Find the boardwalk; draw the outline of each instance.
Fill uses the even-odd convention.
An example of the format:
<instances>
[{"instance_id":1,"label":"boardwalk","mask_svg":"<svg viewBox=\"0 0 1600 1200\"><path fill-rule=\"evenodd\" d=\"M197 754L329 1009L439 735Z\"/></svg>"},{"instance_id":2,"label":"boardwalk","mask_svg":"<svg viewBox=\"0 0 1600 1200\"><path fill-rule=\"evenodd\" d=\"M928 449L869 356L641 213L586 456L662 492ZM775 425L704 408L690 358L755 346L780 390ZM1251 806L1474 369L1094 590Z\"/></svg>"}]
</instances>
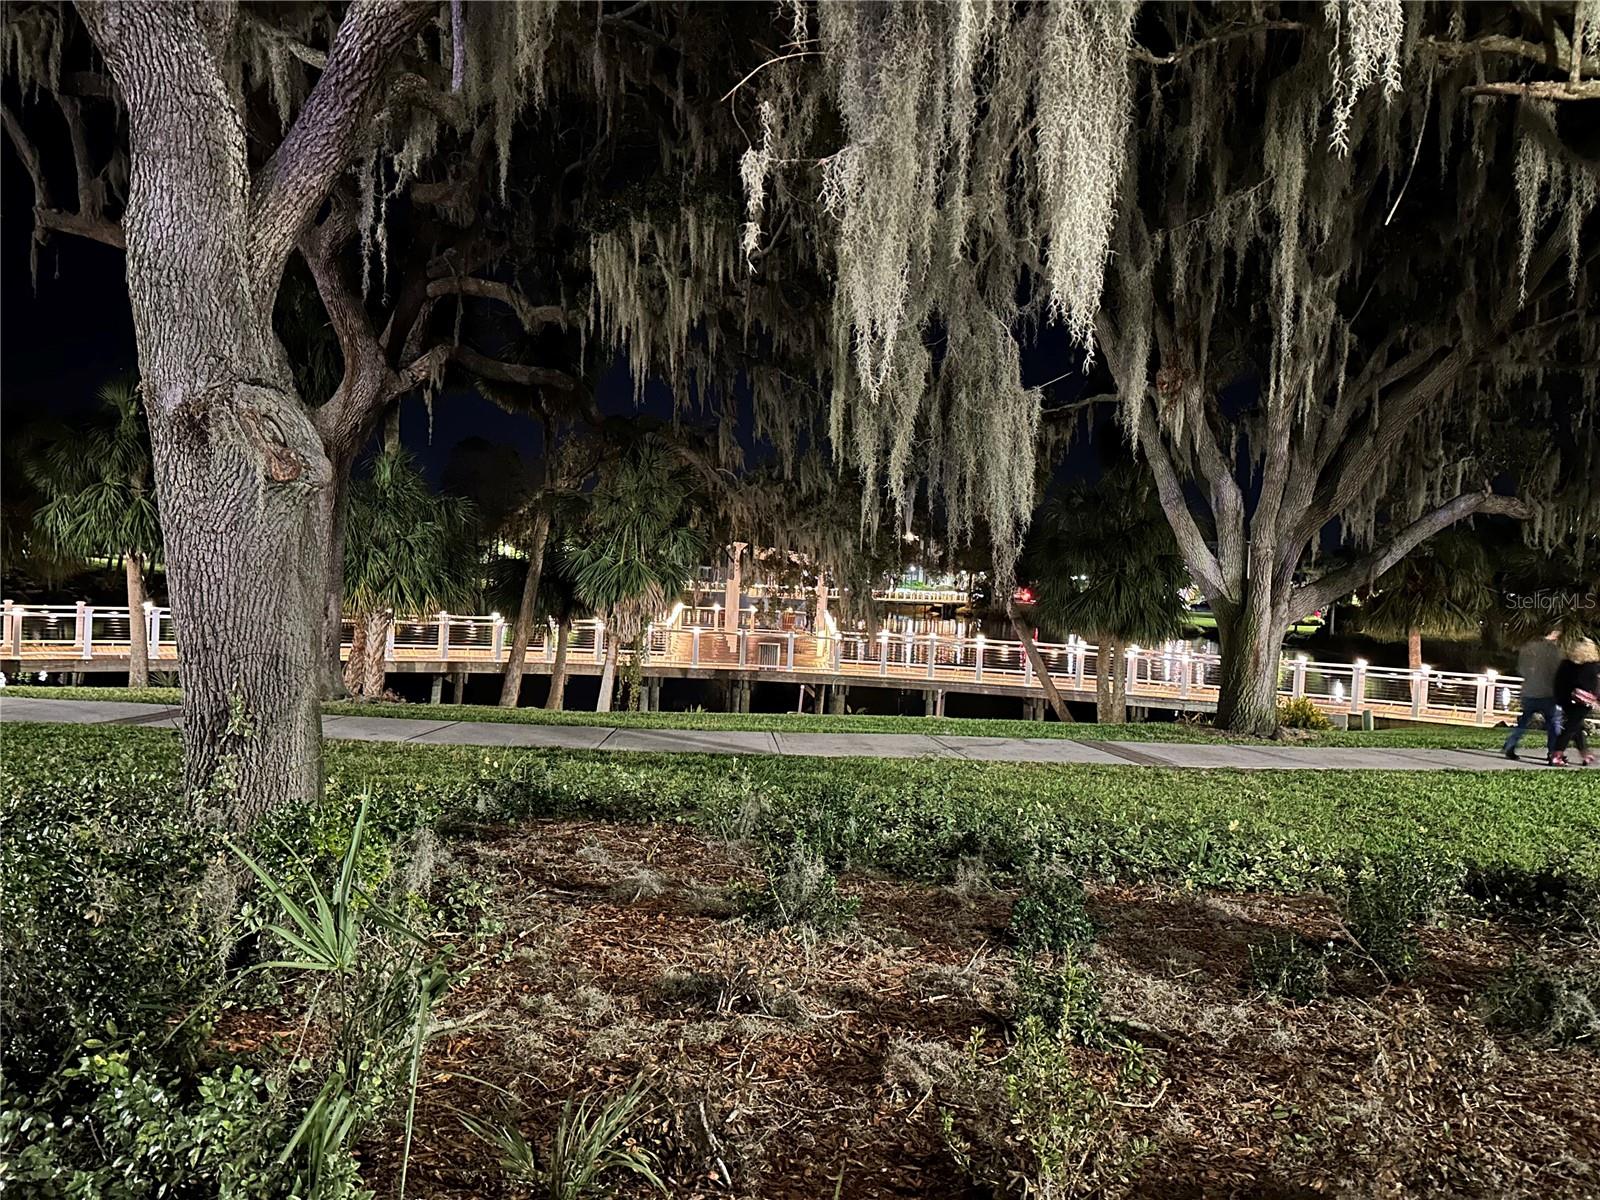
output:
<instances>
[{"instance_id":1,"label":"boardwalk","mask_svg":"<svg viewBox=\"0 0 1600 1200\"><path fill-rule=\"evenodd\" d=\"M1486 771L1538 769L1534 762L1506 760L1494 751L1384 748L1327 748L1264 744L1125 742L1055 738L1029 739L916 734L710 731L474 722L372 716L324 716L324 736L336 739L414 744L630 752L889 758L928 757L977 761L1187 769L1289 770L1453 770ZM117 724L177 728L179 709L150 704L20 698L0 696L0 722L56 722L78 724Z\"/></svg>"},{"instance_id":2,"label":"boardwalk","mask_svg":"<svg viewBox=\"0 0 1600 1200\"><path fill-rule=\"evenodd\" d=\"M807 687L821 712L821 688L839 706L848 687L883 687L924 693L929 714L941 713L947 692L1014 697L1041 703L1045 693L1020 643L997 639L898 634L819 636L794 629L718 629L664 624L651 628L643 672L645 679L726 677L740 684L777 683ZM1491 672L1467 673L1371 667L1362 660L1347 663L1319 662L1288 656L1280 664L1279 691L1286 698L1306 696L1329 715L1490 726L1515 715L1520 680ZM9 671L114 672L127 670L129 625L127 609L78 605L21 607L6 601L0 636L0 668ZM497 615L442 614L431 619L401 621L394 624L386 654L389 672L418 674L501 673L506 659L510 625ZM1128 703L1140 707L1192 712L1215 711L1220 659L1177 645L1129 650ZM1040 643L1037 648L1058 690L1069 700L1093 702L1100 657L1096 646L1075 638L1063 643ZM599 621L574 626L567 670L580 675L600 672L607 633ZM169 609L150 608L145 615L155 669L178 669L182 662ZM540 627L528 654L525 673L548 674L555 660L555 632Z\"/></svg>"}]
</instances>

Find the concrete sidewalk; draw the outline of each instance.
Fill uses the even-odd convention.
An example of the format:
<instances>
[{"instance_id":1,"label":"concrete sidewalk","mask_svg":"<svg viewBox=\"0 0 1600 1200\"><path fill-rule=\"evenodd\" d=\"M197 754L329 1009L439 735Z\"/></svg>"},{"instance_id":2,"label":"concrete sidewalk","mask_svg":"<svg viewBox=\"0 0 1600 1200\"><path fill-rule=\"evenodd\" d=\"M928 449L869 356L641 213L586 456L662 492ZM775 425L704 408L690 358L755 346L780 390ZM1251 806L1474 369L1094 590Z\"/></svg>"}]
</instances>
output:
<instances>
[{"instance_id":1,"label":"concrete sidewalk","mask_svg":"<svg viewBox=\"0 0 1600 1200\"><path fill-rule=\"evenodd\" d=\"M466 746L683 753L891 758L926 757L983 761L1252 770L1516 770L1542 766L1540 754L1514 763L1493 751L1384 748L1326 748L1263 744L1125 742L1064 739L1020 739L950 735L630 729L600 726L464 722L383 717L327 716L322 719L325 736L336 739ZM0 693L0 721L138 725L177 728L179 708L115 701L78 701L5 697Z\"/></svg>"}]
</instances>

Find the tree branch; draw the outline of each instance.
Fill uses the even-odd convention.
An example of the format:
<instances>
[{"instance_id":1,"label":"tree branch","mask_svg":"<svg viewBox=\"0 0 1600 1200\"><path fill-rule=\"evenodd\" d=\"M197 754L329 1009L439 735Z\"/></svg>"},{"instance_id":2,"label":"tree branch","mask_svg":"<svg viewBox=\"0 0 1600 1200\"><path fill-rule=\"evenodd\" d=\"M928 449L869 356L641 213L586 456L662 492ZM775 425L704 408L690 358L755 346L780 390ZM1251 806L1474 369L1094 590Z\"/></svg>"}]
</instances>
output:
<instances>
[{"instance_id":1,"label":"tree branch","mask_svg":"<svg viewBox=\"0 0 1600 1200\"><path fill-rule=\"evenodd\" d=\"M1234 600L1220 565L1206 542L1190 509L1180 479L1165 445L1154 405L1147 390L1140 400L1139 442L1154 475L1160 500L1185 562L1209 601L1214 605Z\"/></svg>"},{"instance_id":2,"label":"tree branch","mask_svg":"<svg viewBox=\"0 0 1600 1200\"><path fill-rule=\"evenodd\" d=\"M257 174L252 191L250 244L253 291L260 307L270 308L285 262L340 173L347 167L390 61L436 9L421 0L355 0L339 27L325 68L287 136Z\"/></svg>"},{"instance_id":3,"label":"tree branch","mask_svg":"<svg viewBox=\"0 0 1600 1200\"><path fill-rule=\"evenodd\" d=\"M527 332L534 332L546 325L553 324L565 327L567 315L564 309L556 305L535 306L514 286L499 281L483 279L475 276L458 276L452 275L430 280L427 287L428 298L437 299L449 295L462 295L497 301L512 309Z\"/></svg>"},{"instance_id":4,"label":"tree branch","mask_svg":"<svg viewBox=\"0 0 1600 1200\"><path fill-rule=\"evenodd\" d=\"M0 104L0 119L32 182L35 196L34 212L35 242L44 242L46 232L58 232L88 238L118 249L125 249L125 239L120 225L103 217L98 203L99 187L91 172L88 192L91 202L90 209L74 212L54 207L47 180L38 151L9 105ZM67 115L72 132L81 207L85 194L84 173L88 166L78 155L88 153L82 142L82 127L73 123L73 115ZM76 102L58 96L65 114L76 114Z\"/></svg>"},{"instance_id":5,"label":"tree branch","mask_svg":"<svg viewBox=\"0 0 1600 1200\"><path fill-rule=\"evenodd\" d=\"M1530 513L1527 504L1518 498L1483 491L1460 495L1418 518L1383 545L1351 564L1293 589L1291 596L1291 619L1297 620L1310 612L1321 610L1383 574L1424 541L1463 518L1477 514L1497 514L1526 519Z\"/></svg>"},{"instance_id":6,"label":"tree branch","mask_svg":"<svg viewBox=\"0 0 1600 1200\"><path fill-rule=\"evenodd\" d=\"M1300 31L1307 27L1303 22L1288 20L1267 20L1258 23L1229 30L1183 46L1168 55L1156 55L1136 44L1130 49L1130 57L1135 61L1150 65L1170 65L1182 61L1211 46L1227 41L1273 31Z\"/></svg>"},{"instance_id":7,"label":"tree branch","mask_svg":"<svg viewBox=\"0 0 1600 1200\"><path fill-rule=\"evenodd\" d=\"M565 391L576 389L577 382L569 375L559 370L503 361L486 356L463 344L448 348L452 359L466 370L494 381Z\"/></svg>"},{"instance_id":8,"label":"tree branch","mask_svg":"<svg viewBox=\"0 0 1600 1200\"><path fill-rule=\"evenodd\" d=\"M1571 69L1571 54L1569 49L1547 43L1540 43L1510 36L1493 34L1465 42L1458 42L1435 38L1425 39L1424 44L1431 46L1442 58L1457 59L1482 54L1508 54L1563 73L1569 73ZM1582 74L1588 76L1600 74L1600 64L1583 63Z\"/></svg>"},{"instance_id":9,"label":"tree branch","mask_svg":"<svg viewBox=\"0 0 1600 1200\"><path fill-rule=\"evenodd\" d=\"M1549 101L1579 101L1600 99L1600 80L1587 80L1575 83L1568 81L1536 81L1520 83L1504 81L1470 85L1462 89L1462 95L1473 96L1516 97Z\"/></svg>"}]
</instances>

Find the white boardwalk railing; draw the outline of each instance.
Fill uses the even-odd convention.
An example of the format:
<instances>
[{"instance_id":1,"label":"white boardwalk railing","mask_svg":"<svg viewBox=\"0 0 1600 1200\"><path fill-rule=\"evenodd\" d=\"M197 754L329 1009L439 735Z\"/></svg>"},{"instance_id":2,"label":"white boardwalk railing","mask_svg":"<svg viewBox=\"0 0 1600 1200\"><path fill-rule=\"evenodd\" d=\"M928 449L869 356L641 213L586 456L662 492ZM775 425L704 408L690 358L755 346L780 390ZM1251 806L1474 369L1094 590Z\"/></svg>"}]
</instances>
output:
<instances>
[{"instance_id":1,"label":"white boardwalk railing","mask_svg":"<svg viewBox=\"0 0 1600 1200\"><path fill-rule=\"evenodd\" d=\"M797 630L725 629L661 624L650 628L645 668L699 674L722 671L910 689L1041 695L1043 691L1020 642L987 638L891 633L820 636ZM1325 711L1454 724L1493 724L1516 714L1521 680L1493 672L1469 673L1373 667L1358 659L1351 663L1313 662L1302 655L1282 659L1277 689L1284 698L1306 697ZM78 605L21 606L6 601L0 631L0 660L57 670L114 669L128 660L131 627L127 608ZM491 669L507 658L510 625L497 615L440 615L395 621L385 657L400 669ZM1159 648L1129 648L1128 693L1132 705L1202 710L1216 706L1220 657L1175 643ZM1074 700L1092 697L1100 664L1098 647L1075 637L1066 642L1036 644L1055 686ZM137 618L145 623L152 663L157 668L177 666L178 648L170 610L149 605ZM575 623L569 641L569 665L590 673L604 660L606 631L600 620ZM546 671L555 654L555 630L540 626L528 651L527 670Z\"/></svg>"}]
</instances>

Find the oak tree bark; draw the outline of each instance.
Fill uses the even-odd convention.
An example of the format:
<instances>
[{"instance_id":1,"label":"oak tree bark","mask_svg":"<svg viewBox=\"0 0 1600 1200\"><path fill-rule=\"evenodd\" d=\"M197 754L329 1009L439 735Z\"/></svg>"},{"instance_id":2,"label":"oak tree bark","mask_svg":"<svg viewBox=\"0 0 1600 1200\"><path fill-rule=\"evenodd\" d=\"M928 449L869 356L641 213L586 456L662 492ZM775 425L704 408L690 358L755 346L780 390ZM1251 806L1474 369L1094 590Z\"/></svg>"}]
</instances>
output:
<instances>
[{"instance_id":1,"label":"oak tree bark","mask_svg":"<svg viewBox=\"0 0 1600 1200\"><path fill-rule=\"evenodd\" d=\"M321 787L319 700L326 664L322 643L328 565L324 510L332 468L272 326L272 310L286 259L354 151L359 128L391 58L428 15L428 5L361 0L348 9L315 87L289 132L252 182L235 64L237 8L125 0L116 4L83 3L78 10L116 79L127 109L130 162L129 195L123 219L127 275L152 442L158 498L165 518L165 558L184 672L185 781L196 801L220 805L234 824L248 824L280 804L313 799Z\"/></svg>"}]
</instances>

